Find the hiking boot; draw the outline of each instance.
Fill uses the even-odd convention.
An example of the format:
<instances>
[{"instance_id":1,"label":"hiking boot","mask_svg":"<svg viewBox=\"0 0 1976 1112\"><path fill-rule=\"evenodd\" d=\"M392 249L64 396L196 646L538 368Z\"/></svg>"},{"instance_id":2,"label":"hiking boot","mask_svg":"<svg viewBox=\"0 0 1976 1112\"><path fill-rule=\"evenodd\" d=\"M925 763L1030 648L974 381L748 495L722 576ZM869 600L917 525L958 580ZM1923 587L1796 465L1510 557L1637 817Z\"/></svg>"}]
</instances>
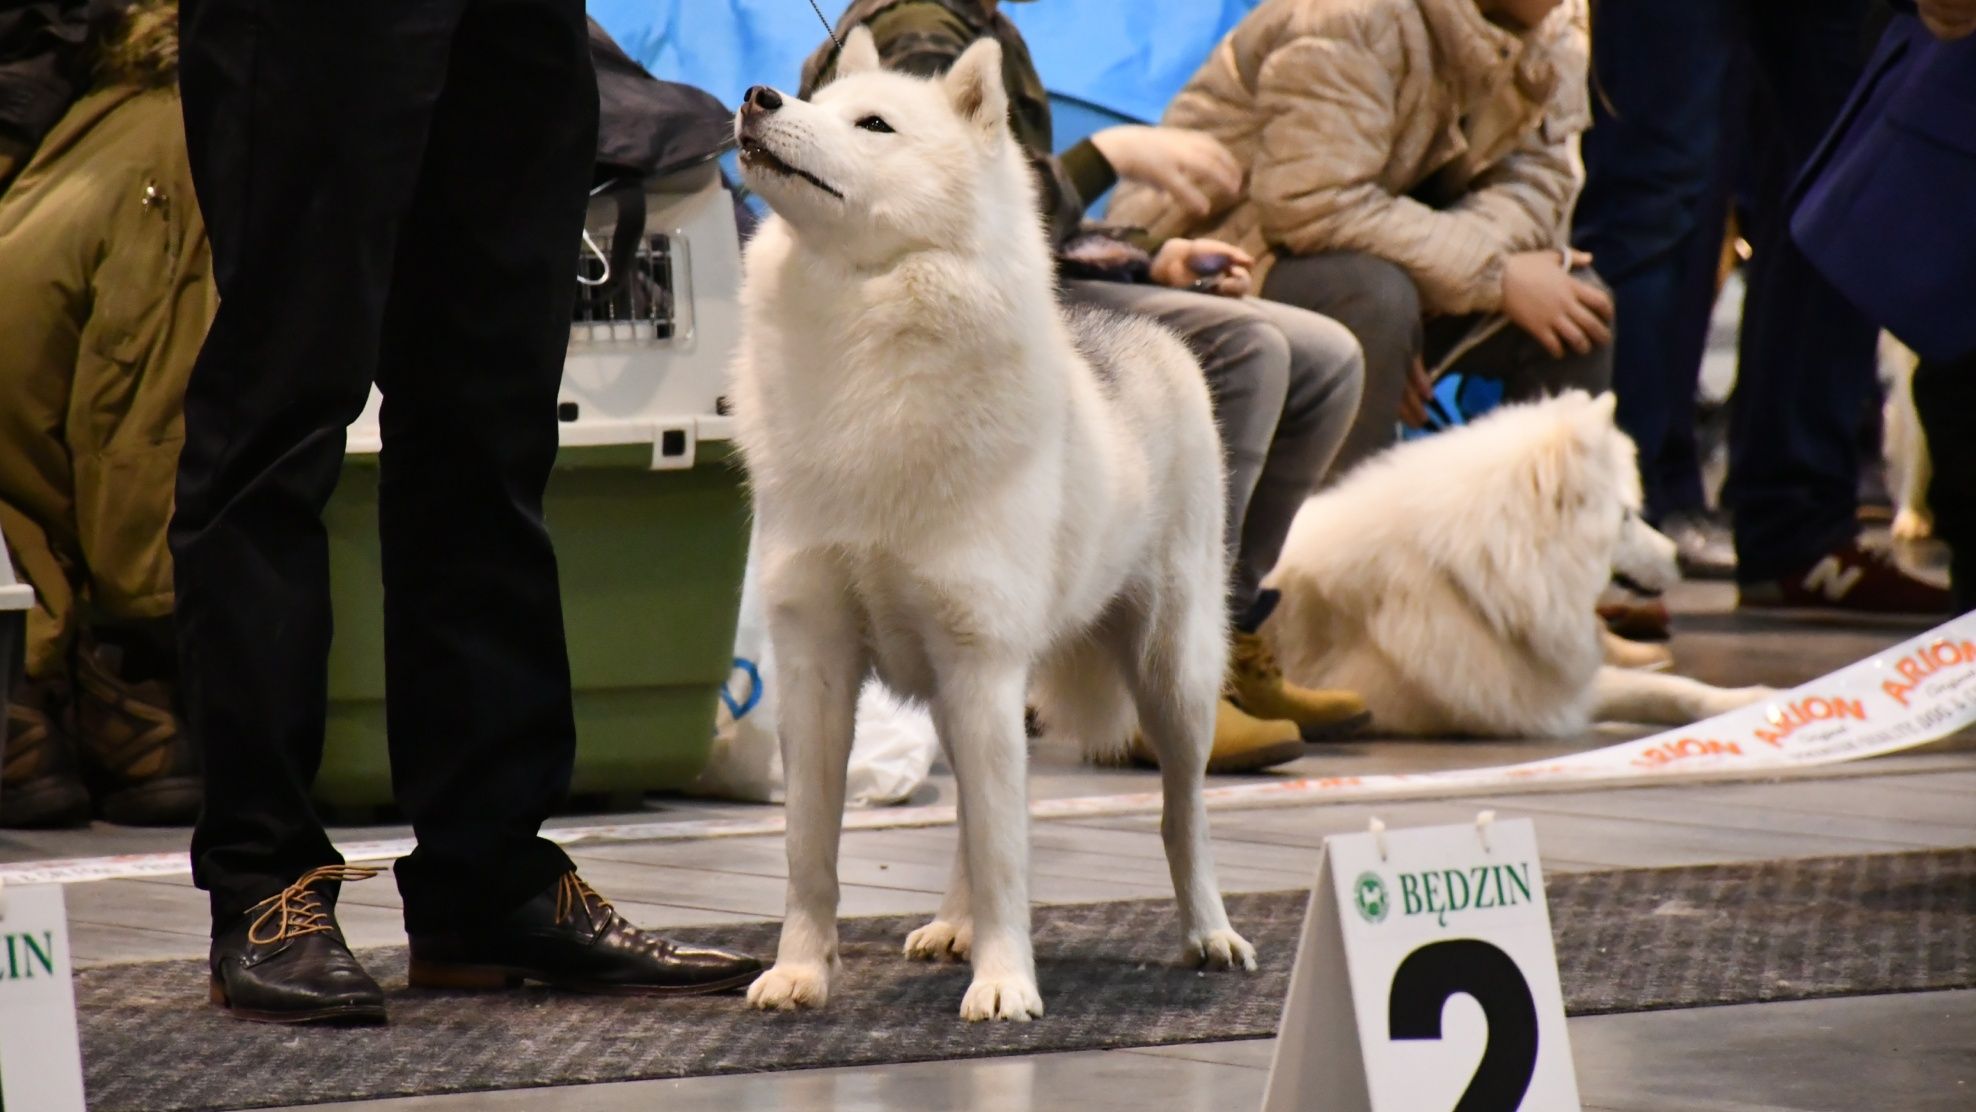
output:
<instances>
[{"instance_id":1,"label":"hiking boot","mask_svg":"<svg viewBox=\"0 0 1976 1112\"><path fill-rule=\"evenodd\" d=\"M1213 742L1206 769L1209 774L1225 774L1255 772L1294 760L1304 755L1304 738L1296 724L1287 720L1266 720L1253 717L1225 699L1218 700ZM1142 733L1135 732L1128 750L1131 759L1142 766L1158 767L1158 756Z\"/></svg>"},{"instance_id":2,"label":"hiking boot","mask_svg":"<svg viewBox=\"0 0 1976 1112\"><path fill-rule=\"evenodd\" d=\"M376 868L339 865L313 868L277 894L257 904L215 933L210 960L210 1000L236 1018L284 1024L377 1024L387 1020L382 990L352 954L333 916L333 905L317 890L320 885L366 880L379 874Z\"/></svg>"},{"instance_id":3,"label":"hiking boot","mask_svg":"<svg viewBox=\"0 0 1976 1112\"><path fill-rule=\"evenodd\" d=\"M1787 611L1840 611L1863 614L1900 615L1939 618L1951 615L1951 594L1946 588L1917 577L1900 566L1889 548L1866 545L1856 538L1805 567L1775 579L1739 584L1739 607Z\"/></svg>"},{"instance_id":4,"label":"hiking boot","mask_svg":"<svg viewBox=\"0 0 1976 1112\"><path fill-rule=\"evenodd\" d=\"M79 773L74 741L64 723L65 700L55 684L24 682L6 707L3 762L0 766L0 827L20 829L83 826L90 818L89 795Z\"/></svg>"},{"instance_id":5,"label":"hiking boot","mask_svg":"<svg viewBox=\"0 0 1976 1112\"><path fill-rule=\"evenodd\" d=\"M408 981L415 988L455 990L483 990L518 987L525 981L536 981L572 991L616 995L699 995L745 988L758 977L764 965L757 958L723 950L683 945L632 925L572 870L538 895L501 918L450 931L411 933Z\"/></svg>"},{"instance_id":6,"label":"hiking boot","mask_svg":"<svg viewBox=\"0 0 1976 1112\"><path fill-rule=\"evenodd\" d=\"M132 683L118 674L118 652L111 646L85 643L77 652L77 741L86 777L100 815L109 822L128 825L186 825L196 818L203 798L198 753L175 711L171 684L158 678Z\"/></svg>"},{"instance_id":7,"label":"hiking boot","mask_svg":"<svg viewBox=\"0 0 1976 1112\"><path fill-rule=\"evenodd\" d=\"M1307 741L1335 740L1355 735L1369 724L1372 718L1363 699L1351 691L1310 689L1288 682L1259 629L1280 602L1280 592L1264 589L1234 630L1225 694L1235 707L1259 720L1290 720Z\"/></svg>"},{"instance_id":8,"label":"hiking boot","mask_svg":"<svg viewBox=\"0 0 1976 1112\"><path fill-rule=\"evenodd\" d=\"M1668 515L1659 526L1661 532L1675 543L1678 566L1685 577L1703 580L1732 580L1735 574L1736 561L1733 543L1728 530L1720 521L1700 512L1685 512Z\"/></svg>"}]
</instances>

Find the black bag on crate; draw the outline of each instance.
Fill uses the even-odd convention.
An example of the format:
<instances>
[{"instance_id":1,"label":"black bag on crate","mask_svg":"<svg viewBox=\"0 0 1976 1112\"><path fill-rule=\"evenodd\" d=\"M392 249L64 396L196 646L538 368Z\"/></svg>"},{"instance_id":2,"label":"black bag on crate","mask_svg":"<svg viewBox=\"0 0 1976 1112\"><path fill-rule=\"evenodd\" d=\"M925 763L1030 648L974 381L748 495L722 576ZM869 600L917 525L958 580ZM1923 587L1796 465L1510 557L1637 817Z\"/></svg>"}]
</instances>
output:
<instances>
[{"instance_id":1,"label":"black bag on crate","mask_svg":"<svg viewBox=\"0 0 1976 1112\"><path fill-rule=\"evenodd\" d=\"M711 94L692 86L659 80L630 58L593 18L589 22L590 45L599 89L600 113L596 184L624 176L645 179L661 178L716 159L732 143L733 113Z\"/></svg>"},{"instance_id":2,"label":"black bag on crate","mask_svg":"<svg viewBox=\"0 0 1976 1112\"><path fill-rule=\"evenodd\" d=\"M593 230L580 264L576 319L579 324L622 327L622 340L667 339L671 334L670 246L665 236L646 236L645 185L713 162L732 144L732 114L717 98L699 88L658 79L629 57L593 18L587 26L599 91L600 119L593 202L606 200L615 210L615 223L607 242L599 242Z\"/></svg>"}]
</instances>

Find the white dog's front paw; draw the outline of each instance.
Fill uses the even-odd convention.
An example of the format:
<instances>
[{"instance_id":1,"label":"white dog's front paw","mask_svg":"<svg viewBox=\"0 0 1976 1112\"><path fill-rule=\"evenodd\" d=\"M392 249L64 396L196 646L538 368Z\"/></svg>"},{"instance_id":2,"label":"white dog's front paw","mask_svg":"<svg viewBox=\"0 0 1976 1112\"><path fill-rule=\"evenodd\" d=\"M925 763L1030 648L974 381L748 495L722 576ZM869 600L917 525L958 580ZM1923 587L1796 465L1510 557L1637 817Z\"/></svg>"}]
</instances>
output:
<instances>
[{"instance_id":1,"label":"white dog's front paw","mask_svg":"<svg viewBox=\"0 0 1976 1112\"><path fill-rule=\"evenodd\" d=\"M1722 689L1713 698L1706 717L1712 717L1772 699L1779 694L1777 689L1765 686L1751 686L1742 688Z\"/></svg>"},{"instance_id":2,"label":"white dog's front paw","mask_svg":"<svg viewBox=\"0 0 1976 1112\"><path fill-rule=\"evenodd\" d=\"M936 919L910 933L905 941L904 952L907 957L919 960L967 960L971 949L973 929L970 921L955 922Z\"/></svg>"},{"instance_id":3,"label":"white dog's front paw","mask_svg":"<svg viewBox=\"0 0 1976 1112\"><path fill-rule=\"evenodd\" d=\"M1035 979L1027 977L992 978L977 976L970 986L963 1000L960 1013L962 1018L969 1021L1000 1020L1025 1022L1044 1015L1044 1007Z\"/></svg>"},{"instance_id":4,"label":"white dog's front paw","mask_svg":"<svg viewBox=\"0 0 1976 1112\"><path fill-rule=\"evenodd\" d=\"M1254 947L1232 929L1224 928L1205 932L1190 933L1186 941L1185 956L1192 964L1217 969L1241 968L1253 972L1257 967Z\"/></svg>"},{"instance_id":5,"label":"white dog's front paw","mask_svg":"<svg viewBox=\"0 0 1976 1112\"><path fill-rule=\"evenodd\" d=\"M747 994L747 1002L756 1009L789 1011L801 1008L821 1008L828 1000L829 971L823 965L777 963L752 983Z\"/></svg>"}]
</instances>

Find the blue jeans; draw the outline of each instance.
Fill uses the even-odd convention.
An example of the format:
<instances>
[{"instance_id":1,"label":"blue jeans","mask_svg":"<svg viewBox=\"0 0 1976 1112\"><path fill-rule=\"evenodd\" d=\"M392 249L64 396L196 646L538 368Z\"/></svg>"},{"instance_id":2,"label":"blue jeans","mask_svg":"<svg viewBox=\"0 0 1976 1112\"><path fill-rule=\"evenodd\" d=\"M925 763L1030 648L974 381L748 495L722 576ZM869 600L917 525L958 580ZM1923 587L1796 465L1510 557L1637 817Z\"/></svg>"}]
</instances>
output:
<instances>
[{"instance_id":1,"label":"blue jeans","mask_svg":"<svg viewBox=\"0 0 1976 1112\"><path fill-rule=\"evenodd\" d=\"M1864 63L1869 0L1605 0L1594 17L1595 124L1584 141L1588 178L1573 236L1616 292L1618 322L1614 376L1621 425L1638 441L1650 516L1658 517L1702 505L1692 403L1714 286L1721 230L1739 169L1750 190L1747 234L1755 252L1749 271L1730 439L1731 467L1723 498L1733 511L1741 579L1771 579L1803 566L1851 537L1855 529L1860 423L1875 396L1874 327L1810 267L1787 235L1788 195L1795 176L1835 118Z\"/></svg>"}]
</instances>

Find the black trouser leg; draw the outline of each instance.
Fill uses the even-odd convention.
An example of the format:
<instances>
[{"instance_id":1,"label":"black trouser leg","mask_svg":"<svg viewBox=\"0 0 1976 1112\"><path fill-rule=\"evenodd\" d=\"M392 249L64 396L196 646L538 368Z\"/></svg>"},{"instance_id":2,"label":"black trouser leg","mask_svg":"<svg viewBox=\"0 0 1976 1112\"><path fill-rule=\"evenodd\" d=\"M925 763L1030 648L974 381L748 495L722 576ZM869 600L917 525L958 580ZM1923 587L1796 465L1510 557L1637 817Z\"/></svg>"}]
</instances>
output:
<instances>
[{"instance_id":1,"label":"black trouser leg","mask_svg":"<svg viewBox=\"0 0 1976 1112\"><path fill-rule=\"evenodd\" d=\"M229 918L314 866L338 861L308 800L322 752L330 628L326 542L320 514L338 479L346 426L360 411L371 382L399 221L411 195L459 1L305 5L277 0L185 0L181 8L181 80L190 162L211 239L221 303L188 386L185 439L172 527L184 701L206 768L206 803L192 845L195 881L210 892L216 920Z\"/></svg>"},{"instance_id":2,"label":"black trouser leg","mask_svg":"<svg viewBox=\"0 0 1976 1112\"><path fill-rule=\"evenodd\" d=\"M597 103L581 0L472 0L459 28L412 209L400 242L385 324L380 383L384 396L381 501L391 755L395 790L416 831L419 849L396 866L409 930L444 929L450 917L504 910L548 887L571 863L537 829L567 793L576 748L556 563L542 519L542 501L557 447L556 399L568 337L576 258L594 155Z\"/></svg>"},{"instance_id":3,"label":"black trouser leg","mask_svg":"<svg viewBox=\"0 0 1976 1112\"><path fill-rule=\"evenodd\" d=\"M221 305L187 392L186 438L172 534L186 710L205 749L208 800L193 842L195 881L211 892L216 919L230 917L313 866L337 861L307 796L322 753L330 630L326 546L320 515L339 475L344 431L381 367L388 297L403 302L392 277L408 210L430 193L418 183L457 44L482 41L468 28L488 9L549 11L554 17L514 21L520 36L583 25L574 1L423 0L327 5L268 0L186 0L181 9L181 77L194 179L212 238ZM512 141L482 148L485 187L514 213L539 200L540 190L506 187L509 170L547 155ZM518 635L501 619L430 633L452 647L441 659L505 660L501 637ZM493 248L462 262L483 285L515 278L530 248ZM513 299L488 302L512 341L516 321L566 325L566 302L546 296L530 311L517 311ZM426 338L434 351L486 350L484 335L454 335L463 313L440 313ZM476 708L477 721L540 722L526 693ZM567 776L567 737L548 736L549 759L512 770L515 777ZM536 385L488 384L479 413L525 404ZM561 693L567 734L567 675L551 668L536 681ZM482 371L490 379L510 372L523 357L511 354ZM493 815L515 801L496 794L470 803ZM469 482L447 493L483 506L485 494ZM590 87L586 60L567 68L566 79ZM416 406L391 417L398 429L416 425ZM413 683L411 699L429 698L434 685ZM567 207L539 218L567 226ZM458 207L443 218L462 222L476 211ZM570 128L579 136L590 128L581 110ZM536 656L560 658L560 637ZM564 204L581 204L581 180ZM530 517L525 498L510 510ZM553 572L538 590L555 591Z\"/></svg>"},{"instance_id":4,"label":"black trouser leg","mask_svg":"<svg viewBox=\"0 0 1976 1112\"><path fill-rule=\"evenodd\" d=\"M1933 470L1927 496L1936 535L1950 546L1952 587L1955 609L1962 614L1976 608L1976 442L1968 433L1976 424L1976 353L1947 363L1923 361L1915 373L1912 389L1915 405L1924 432Z\"/></svg>"}]
</instances>

